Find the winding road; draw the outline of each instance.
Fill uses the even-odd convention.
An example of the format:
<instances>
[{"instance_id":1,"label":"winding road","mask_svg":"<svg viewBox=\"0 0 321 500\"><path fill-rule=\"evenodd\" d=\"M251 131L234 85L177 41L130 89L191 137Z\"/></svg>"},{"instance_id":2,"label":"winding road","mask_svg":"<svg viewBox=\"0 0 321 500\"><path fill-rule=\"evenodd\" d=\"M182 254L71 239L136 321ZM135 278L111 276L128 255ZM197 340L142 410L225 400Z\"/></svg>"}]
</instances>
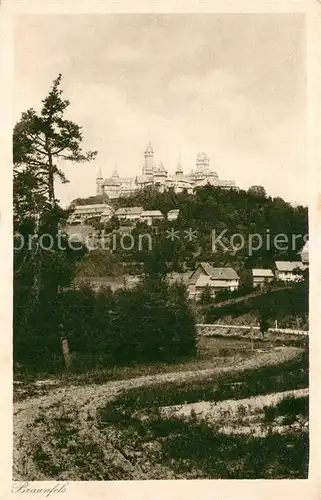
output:
<instances>
[{"instance_id":1,"label":"winding road","mask_svg":"<svg viewBox=\"0 0 321 500\"><path fill-rule=\"evenodd\" d=\"M254 357L241 361L233 366L194 371L164 373L124 380L107 382L100 385L71 385L63 387L49 389L47 394L14 403L13 412L14 435L13 440L13 480L52 480L52 478L40 471L32 459L34 446L37 442L42 444L46 439L46 431L43 416L51 418L57 418L61 415L77 415L78 431L85 436L89 433L97 443L101 442L100 436L101 432L98 427L96 416L98 409L117 396L121 392L133 388L166 382L178 382L209 377L219 372L241 371L249 369L256 369L267 365L278 364L291 359L301 353L302 349L294 347L285 347L263 352ZM136 470L122 452L110 442L104 444L104 452L123 468L130 471L131 479L150 479L149 471ZM66 471L65 476L61 475L55 479L78 480Z\"/></svg>"}]
</instances>

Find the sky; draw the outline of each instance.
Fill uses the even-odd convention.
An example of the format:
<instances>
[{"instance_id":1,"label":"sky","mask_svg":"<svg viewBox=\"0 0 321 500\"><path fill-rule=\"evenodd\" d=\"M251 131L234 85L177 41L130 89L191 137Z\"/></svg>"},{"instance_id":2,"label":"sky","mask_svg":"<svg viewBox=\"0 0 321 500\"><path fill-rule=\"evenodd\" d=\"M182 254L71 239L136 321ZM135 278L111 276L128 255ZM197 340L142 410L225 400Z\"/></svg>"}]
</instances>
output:
<instances>
[{"instance_id":1,"label":"sky","mask_svg":"<svg viewBox=\"0 0 321 500\"><path fill-rule=\"evenodd\" d=\"M254 184L263 185L271 196L281 196L288 201L306 204L308 200L306 145L306 70L304 17L297 14L97 14L93 15L17 15L14 36L14 120L19 121L22 112L31 107L38 110L54 79L61 72L64 97L71 101L67 116L83 127L83 149L98 150L97 158L90 163L61 165L71 183L57 186L56 194L64 206L77 197L94 195L97 170L101 167L104 177L109 177L116 166L121 176L141 175L144 149L150 141L155 151L155 163L162 162L169 172L174 172L179 159L185 173L195 167L196 154L203 151L210 157L211 167L221 179L234 179L239 187L245 189Z\"/></svg>"}]
</instances>

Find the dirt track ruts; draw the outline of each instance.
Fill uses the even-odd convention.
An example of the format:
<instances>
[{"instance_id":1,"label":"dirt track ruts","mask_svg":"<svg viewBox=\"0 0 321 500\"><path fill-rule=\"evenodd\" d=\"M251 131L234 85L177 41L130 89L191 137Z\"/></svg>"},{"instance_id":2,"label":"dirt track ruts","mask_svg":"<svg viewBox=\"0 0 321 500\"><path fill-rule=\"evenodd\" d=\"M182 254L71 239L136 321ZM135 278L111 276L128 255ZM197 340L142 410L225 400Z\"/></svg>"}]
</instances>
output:
<instances>
[{"instance_id":1,"label":"dirt track ruts","mask_svg":"<svg viewBox=\"0 0 321 500\"><path fill-rule=\"evenodd\" d=\"M37 425L35 421L40 411L59 413L63 411L71 412L76 408L84 430L90 432L100 432L98 428L94 423L88 428L88 415L92 416L95 423L96 411L122 391L132 388L142 386L166 382L190 380L194 378L205 378L215 374L235 370L256 369L266 365L278 364L291 359L298 355L303 350L295 347L288 347L260 353L257 358L251 358L240 362L232 366L222 368L193 371L165 373L118 381L113 381L98 385L75 385L51 390L45 395L14 403L13 408L13 480L53 480L40 472L32 460L31 453L32 439Z\"/></svg>"}]
</instances>

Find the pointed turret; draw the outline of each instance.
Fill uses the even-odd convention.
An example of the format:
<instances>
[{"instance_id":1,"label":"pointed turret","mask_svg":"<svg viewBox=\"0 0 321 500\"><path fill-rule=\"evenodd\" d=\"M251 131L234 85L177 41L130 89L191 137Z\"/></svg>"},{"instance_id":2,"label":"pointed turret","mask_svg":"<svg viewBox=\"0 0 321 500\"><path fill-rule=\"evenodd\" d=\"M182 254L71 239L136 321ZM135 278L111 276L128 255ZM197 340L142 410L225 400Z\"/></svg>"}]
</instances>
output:
<instances>
[{"instance_id":1,"label":"pointed turret","mask_svg":"<svg viewBox=\"0 0 321 500\"><path fill-rule=\"evenodd\" d=\"M179 173L183 173L183 171L180 160L180 158L179 156L178 163L176 169L176 174Z\"/></svg>"},{"instance_id":2,"label":"pointed turret","mask_svg":"<svg viewBox=\"0 0 321 500\"><path fill-rule=\"evenodd\" d=\"M144 156L145 160L143 171L143 175L152 175L153 172L155 167L154 164L154 152L150 142L149 143L147 147L144 152Z\"/></svg>"},{"instance_id":3,"label":"pointed turret","mask_svg":"<svg viewBox=\"0 0 321 500\"><path fill-rule=\"evenodd\" d=\"M96 179L96 195L100 195L103 194L103 177L101 168L99 168Z\"/></svg>"},{"instance_id":4,"label":"pointed turret","mask_svg":"<svg viewBox=\"0 0 321 500\"><path fill-rule=\"evenodd\" d=\"M152 147L151 142L149 142L145 151L145 155L148 154L154 155L154 152Z\"/></svg>"},{"instance_id":5,"label":"pointed turret","mask_svg":"<svg viewBox=\"0 0 321 500\"><path fill-rule=\"evenodd\" d=\"M183 180L183 171L180 161L180 159L179 158L175 173L175 177L177 181L179 180Z\"/></svg>"}]
</instances>

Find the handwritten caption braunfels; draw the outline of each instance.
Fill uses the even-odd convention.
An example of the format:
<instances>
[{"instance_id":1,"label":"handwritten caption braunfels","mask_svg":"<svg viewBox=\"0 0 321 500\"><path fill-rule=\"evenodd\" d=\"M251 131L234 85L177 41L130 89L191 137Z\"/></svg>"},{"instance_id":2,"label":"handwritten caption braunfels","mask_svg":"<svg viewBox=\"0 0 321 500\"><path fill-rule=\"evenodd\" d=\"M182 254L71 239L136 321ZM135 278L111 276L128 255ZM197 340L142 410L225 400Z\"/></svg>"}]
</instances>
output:
<instances>
[{"instance_id":1,"label":"handwritten caption braunfels","mask_svg":"<svg viewBox=\"0 0 321 500\"><path fill-rule=\"evenodd\" d=\"M47 487L38 487L34 483L24 482L14 482L12 488L11 493L30 494L36 494L43 495L48 498L51 494L55 494L64 493L67 491L67 487L69 483L58 483L54 484L54 486L46 488Z\"/></svg>"}]
</instances>

